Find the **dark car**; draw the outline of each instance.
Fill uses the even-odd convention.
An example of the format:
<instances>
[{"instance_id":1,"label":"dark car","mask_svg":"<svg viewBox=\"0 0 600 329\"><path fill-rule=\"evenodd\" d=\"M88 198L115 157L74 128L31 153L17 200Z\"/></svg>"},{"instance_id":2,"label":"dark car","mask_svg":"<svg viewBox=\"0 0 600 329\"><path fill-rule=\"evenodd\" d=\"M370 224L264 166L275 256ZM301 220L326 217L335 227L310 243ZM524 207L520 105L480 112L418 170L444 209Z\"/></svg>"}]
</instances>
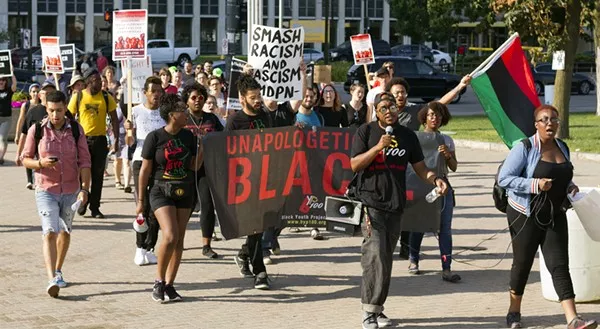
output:
<instances>
[{"instance_id":1,"label":"dark car","mask_svg":"<svg viewBox=\"0 0 600 329\"><path fill-rule=\"evenodd\" d=\"M556 71L552 70L552 64L540 64L532 69L536 92L539 96L544 93L544 85L550 84L554 84L556 75ZM577 93L581 95L587 95L596 88L595 83L591 78L583 74L577 73L573 73L571 87L571 93Z\"/></svg>"},{"instance_id":2,"label":"dark car","mask_svg":"<svg viewBox=\"0 0 600 329\"><path fill-rule=\"evenodd\" d=\"M422 60L414 59L408 57L392 56L380 56L375 59L376 63L368 66L369 72L373 72L382 67L383 63L387 61L392 61L395 67L394 76L406 79L410 86L409 95L412 98L421 98L427 102L441 97L454 88L459 84L461 77L453 74L444 73L436 69L428 63ZM359 82L366 85L365 73L361 65L353 65L348 71L347 76L347 80L344 85L344 89L348 92L352 84ZM466 89L463 89L451 103L458 103Z\"/></svg>"},{"instance_id":3,"label":"dark car","mask_svg":"<svg viewBox=\"0 0 600 329\"><path fill-rule=\"evenodd\" d=\"M13 68L19 68L23 59L28 57L28 49L16 48L12 49L11 50L11 58L13 66ZM33 53L40 49L41 48L37 46L35 47L31 47L31 52Z\"/></svg>"},{"instance_id":4,"label":"dark car","mask_svg":"<svg viewBox=\"0 0 600 329\"><path fill-rule=\"evenodd\" d=\"M397 45L391 48L392 55L397 56L404 56L413 58L418 59L423 59L430 63L434 63L434 55L431 49L424 45Z\"/></svg>"},{"instance_id":5,"label":"dark car","mask_svg":"<svg viewBox=\"0 0 600 329\"><path fill-rule=\"evenodd\" d=\"M329 50L331 61L353 61L354 59L351 45L351 41L347 41L334 48ZM384 40L372 40L373 50L375 56L388 56L392 54L390 46L388 42Z\"/></svg>"}]
</instances>

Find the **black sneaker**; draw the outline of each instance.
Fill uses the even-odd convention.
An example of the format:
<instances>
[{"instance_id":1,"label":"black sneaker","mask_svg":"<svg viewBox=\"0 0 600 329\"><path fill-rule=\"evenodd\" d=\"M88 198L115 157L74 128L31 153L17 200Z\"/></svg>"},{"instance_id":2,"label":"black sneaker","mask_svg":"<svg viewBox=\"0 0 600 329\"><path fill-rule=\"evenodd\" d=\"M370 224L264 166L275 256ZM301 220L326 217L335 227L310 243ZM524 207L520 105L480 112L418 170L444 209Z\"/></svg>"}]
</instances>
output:
<instances>
[{"instance_id":1,"label":"black sneaker","mask_svg":"<svg viewBox=\"0 0 600 329\"><path fill-rule=\"evenodd\" d=\"M506 318L507 328L515 329L520 328L522 328L521 319L521 314L518 312L511 312L507 314Z\"/></svg>"},{"instance_id":2,"label":"black sneaker","mask_svg":"<svg viewBox=\"0 0 600 329\"><path fill-rule=\"evenodd\" d=\"M255 283L255 288L257 289L264 290L268 290L271 288L270 287L267 274L266 272L261 272L256 276Z\"/></svg>"},{"instance_id":3,"label":"black sneaker","mask_svg":"<svg viewBox=\"0 0 600 329\"><path fill-rule=\"evenodd\" d=\"M124 193L132 193L132 188L130 186L126 186L125 188L124 186Z\"/></svg>"},{"instance_id":4,"label":"black sneaker","mask_svg":"<svg viewBox=\"0 0 600 329\"><path fill-rule=\"evenodd\" d=\"M104 219L106 217L98 210L91 210L91 217L100 219Z\"/></svg>"},{"instance_id":5,"label":"black sneaker","mask_svg":"<svg viewBox=\"0 0 600 329\"><path fill-rule=\"evenodd\" d=\"M249 259L246 257L241 257L237 254L234 258L236 265L239 267L241 276L245 278L253 278L254 274L250 271L249 263Z\"/></svg>"},{"instance_id":6,"label":"black sneaker","mask_svg":"<svg viewBox=\"0 0 600 329\"><path fill-rule=\"evenodd\" d=\"M77 210L77 212L80 216L84 216L86 212L87 208L87 205L83 204L82 205L81 204Z\"/></svg>"},{"instance_id":7,"label":"black sneaker","mask_svg":"<svg viewBox=\"0 0 600 329\"><path fill-rule=\"evenodd\" d=\"M171 302L173 302L182 301L182 297L178 294L172 285L165 285L164 289L164 293L166 296L166 301Z\"/></svg>"},{"instance_id":8,"label":"black sneaker","mask_svg":"<svg viewBox=\"0 0 600 329\"><path fill-rule=\"evenodd\" d=\"M157 302L161 302L161 303L165 301L165 283L161 281L155 281L153 289L152 298L153 300Z\"/></svg>"},{"instance_id":9,"label":"black sneaker","mask_svg":"<svg viewBox=\"0 0 600 329\"><path fill-rule=\"evenodd\" d=\"M218 254L212 250L213 249L209 246L203 246L202 250L202 254L207 257L211 259L216 259L218 258Z\"/></svg>"}]
</instances>

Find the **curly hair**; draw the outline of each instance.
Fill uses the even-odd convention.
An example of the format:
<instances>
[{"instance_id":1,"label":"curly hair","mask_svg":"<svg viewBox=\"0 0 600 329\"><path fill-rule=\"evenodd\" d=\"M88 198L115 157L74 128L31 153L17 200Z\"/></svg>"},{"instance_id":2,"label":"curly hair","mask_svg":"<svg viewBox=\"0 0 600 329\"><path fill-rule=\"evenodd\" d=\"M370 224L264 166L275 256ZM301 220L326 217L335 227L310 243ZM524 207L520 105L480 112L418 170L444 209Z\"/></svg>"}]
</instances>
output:
<instances>
[{"instance_id":1,"label":"curly hair","mask_svg":"<svg viewBox=\"0 0 600 329\"><path fill-rule=\"evenodd\" d=\"M427 121L427 115L429 110L433 111L437 116L441 118L441 122L440 127L444 126L448 124L452 117L446 105L436 101L428 102L427 106L422 108L418 113L418 118L419 122L424 126Z\"/></svg>"},{"instance_id":2,"label":"curly hair","mask_svg":"<svg viewBox=\"0 0 600 329\"><path fill-rule=\"evenodd\" d=\"M204 86L196 82L195 82L185 86L181 94L181 97L183 101L187 104L187 102L192 92L195 91L200 95L202 96L204 100L206 100L208 96L208 92Z\"/></svg>"},{"instance_id":3,"label":"curly hair","mask_svg":"<svg viewBox=\"0 0 600 329\"><path fill-rule=\"evenodd\" d=\"M176 111L180 107L185 107L185 105L179 96L175 94L164 93L160 98L160 115L163 120L168 123L169 121L169 113Z\"/></svg>"},{"instance_id":4,"label":"curly hair","mask_svg":"<svg viewBox=\"0 0 600 329\"><path fill-rule=\"evenodd\" d=\"M400 85L404 86L405 89L408 94L410 87L407 81L403 78L399 77L396 77L392 79L385 85L385 91L387 91L389 92L394 85Z\"/></svg>"},{"instance_id":5,"label":"curly hair","mask_svg":"<svg viewBox=\"0 0 600 329\"><path fill-rule=\"evenodd\" d=\"M249 90L259 90L261 89L261 85L250 75L246 74L242 74L238 80L237 83L239 94L245 97Z\"/></svg>"}]
</instances>

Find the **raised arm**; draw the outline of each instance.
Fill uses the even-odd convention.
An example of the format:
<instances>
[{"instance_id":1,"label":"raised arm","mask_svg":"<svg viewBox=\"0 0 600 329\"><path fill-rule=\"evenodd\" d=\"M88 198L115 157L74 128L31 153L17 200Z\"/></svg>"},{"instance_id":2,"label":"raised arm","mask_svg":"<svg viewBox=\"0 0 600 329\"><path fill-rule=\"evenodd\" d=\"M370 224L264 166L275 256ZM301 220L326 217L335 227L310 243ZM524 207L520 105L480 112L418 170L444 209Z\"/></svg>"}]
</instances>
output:
<instances>
[{"instance_id":1,"label":"raised arm","mask_svg":"<svg viewBox=\"0 0 600 329\"><path fill-rule=\"evenodd\" d=\"M441 103L446 105L452 102L452 101L464 88L470 84L471 80L472 79L470 75L467 75L463 77L458 85L443 96L439 101Z\"/></svg>"}]
</instances>

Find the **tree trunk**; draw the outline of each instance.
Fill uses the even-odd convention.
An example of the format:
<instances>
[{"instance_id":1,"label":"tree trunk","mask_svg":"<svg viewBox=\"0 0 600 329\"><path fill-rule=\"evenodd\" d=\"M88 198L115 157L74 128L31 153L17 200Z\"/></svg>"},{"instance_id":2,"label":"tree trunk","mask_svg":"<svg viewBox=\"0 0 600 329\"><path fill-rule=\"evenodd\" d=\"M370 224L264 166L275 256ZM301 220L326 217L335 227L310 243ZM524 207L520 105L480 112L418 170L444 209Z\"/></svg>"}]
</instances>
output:
<instances>
[{"instance_id":1,"label":"tree trunk","mask_svg":"<svg viewBox=\"0 0 600 329\"><path fill-rule=\"evenodd\" d=\"M575 57L579 39L580 18L582 9L580 0L567 0L567 16L565 21L566 37L563 46L565 53L565 69L557 71L555 82L555 91L553 103L559 112L559 117L561 121L561 127L558 134L559 138L569 138L569 107L571 86Z\"/></svg>"},{"instance_id":2,"label":"tree trunk","mask_svg":"<svg viewBox=\"0 0 600 329\"><path fill-rule=\"evenodd\" d=\"M600 93L598 90L598 84L600 84L600 2L598 2L596 6L593 18L594 32L594 40L596 59L596 85L597 107L596 114L600 117Z\"/></svg>"}]
</instances>

